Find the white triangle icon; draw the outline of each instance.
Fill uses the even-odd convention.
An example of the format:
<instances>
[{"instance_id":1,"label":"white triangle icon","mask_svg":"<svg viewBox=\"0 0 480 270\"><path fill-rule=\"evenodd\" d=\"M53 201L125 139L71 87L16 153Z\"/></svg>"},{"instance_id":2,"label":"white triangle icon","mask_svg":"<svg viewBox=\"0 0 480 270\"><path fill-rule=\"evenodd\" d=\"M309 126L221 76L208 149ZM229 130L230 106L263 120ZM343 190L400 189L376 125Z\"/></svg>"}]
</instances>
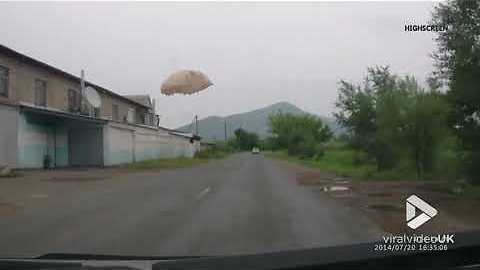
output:
<instances>
[{"instance_id":1,"label":"white triangle icon","mask_svg":"<svg viewBox=\"0 0 480 270\"><path fill-rule=\"evenodd\" d=\"M437 210L427 203L415 195L411 195L406 202L406 218L407 224L410 228L415 229L419 227L428 221L432 218L438 214ZM417 216L416 215L416 209L418 209L422 212Z\"/></svg>"}]
</instances>

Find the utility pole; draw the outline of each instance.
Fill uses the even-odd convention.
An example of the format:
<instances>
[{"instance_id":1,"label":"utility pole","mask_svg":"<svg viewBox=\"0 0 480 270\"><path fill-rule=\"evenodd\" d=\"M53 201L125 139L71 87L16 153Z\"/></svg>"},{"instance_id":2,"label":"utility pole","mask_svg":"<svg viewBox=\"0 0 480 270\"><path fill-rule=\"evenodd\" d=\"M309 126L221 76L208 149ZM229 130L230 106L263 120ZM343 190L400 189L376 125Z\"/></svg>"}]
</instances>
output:
<instances>
[{"instance_id":1,"label":"utility pole","mask_svg":"<svg viewBox=\"0 0 480 270\"><path fill-rule=\"evenodd\" d=\"M225 142L227 142L227 121L225 118L224 123L224 134Z\"/></svg>"},{"instance_id":2,"label":"utility pole","mask_svg":"<svg viewBox=\"0 0 480 270\"><path fill-rule=\"evenodd\" d=\"M85 73L83 69L81 71L81 80L80 97L80 105L79 103L80 109L79 107L80 113L82 113L83 105L83 100L85 92Z\"/></svg>"},{"instance_id":3,"label":"utility pole","mask_svg":"<svg viewBox=\"0 0 480 270\"><path fill-rule=\"evenodd\" d=\"M82 95L84 94L85 88L85 81L84 76L85 78L85 73L83 69L81 71L81 90L80 90Z\"/></svg>"},{"instance_id":4,"label":"utility pole","mask_svg":"<svg viewBox=\"0 0 480 270\"><path fill-rule=\"evenodd\" d=\"M195 121L196 135L198 135L198 115L195 115Z\"/></svg>"}]
</instances>

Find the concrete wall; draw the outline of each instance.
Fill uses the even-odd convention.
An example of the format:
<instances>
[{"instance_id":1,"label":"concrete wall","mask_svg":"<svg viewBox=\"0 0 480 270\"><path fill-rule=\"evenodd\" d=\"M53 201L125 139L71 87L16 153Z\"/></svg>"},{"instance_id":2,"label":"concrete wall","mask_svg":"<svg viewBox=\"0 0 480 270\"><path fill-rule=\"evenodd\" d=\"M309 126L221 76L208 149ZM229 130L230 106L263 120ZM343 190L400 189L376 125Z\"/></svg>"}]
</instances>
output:
<instances>
[{"instance_id":1,"label":"concrete wall","mask_svg":"<svg viewBox=\"0 0 480 270\"><path fill-rule=\"evenodd\" d=\"M21 112L17 114L17 128L18 132L17 137L18 141L16 145L17 159L17 167L24 168L43 168L44 155L49 155L51 159L51 167L64 167L69 165L68 148L68 127L50 125L37 120L30 115Z\"/></svg>"},{"instance_id":2,"label":"concrete wall","mask_svg":"<svg viewBox=\"0 0 480 270\"><path fill-rule=\"evenodd\" d=\"M41 168L43 165L43 160L44 156L48 153L48 140L47 138L50 131L47 127L33 123L29 121L27 115L20 113L18 119L18 166L22 168Z\"/></svg>"},{"instance_id":3,"label":"concrete wall","mask_svg":"<svg viewBox=\"0 0 480 270\"><path fill-rule=\"evenodd\" d=\"M104 165L116 165L152 159L184 157L193 157L200 146L198 142L190 143L190 139L185 137L172 135L165 131L156 129L122 124L111 122L104 126Z\"/></svg>"},{"instance_id":4,"label":"concrete wall","mask_svg":"<svg viewBox=\"0 0 480 270\"><path fill-rule=\"evenodd\" d=\"M143 129L140 128L135 131L135 161L142 161L144 160L171 157L171 151L167 148L169 148L169 138L168 134L158 131Z\"/></svg>"},{"instance_id":5,"label":"concrete wall","mask_svg":"<svg viewBox=\"0 0 480 270\"><path fill-rule=\"evenodd\" d=\"M13 106L4 105L0 104L0 121L1 125L0 132L0 165L7 165L11 167L17 167L17 146L18 142L17 139L18 109Z\"/></svg>"},{"instance_id":6,"label":"concrete wall","mask_svg":"<svg viewBox=\"0 0 480 270\"><path fill-rule=\"evenodd\" d=\"M181 136L173 135L169 135L171 136L170 141L170 146L173 158L174 157L188 157L190 158L194 156L196 152L200 150L200 143L197 141L191 142L189 138Z\"/></svg>"},{"instance_id":7,"label":"concrete wall","mask_svg":"<svg viewBox=\"0 0 480 270\"><path fill-rule=\"evenodd\" d=\"M109 166L129 163L152 159L183 157L193 157L200 147L198 140L191 144L190 138L169 134L166 130L109 122L102 127L91 124L86 124L66 122L65 123L46 121L40 116L17 111L16 107L0 105L0 121L11 124L12 129L1 129L0 134L0 161L7 163L13 167L24 168L42 168L45 155L51 156L51 167L80 166Z\"/></svg>"},{"instance_id":8,"label":"concrete wall","mask_svg":"<svg viewBox=\"0 0 480 270\"><path fill-rule=\"evenodd\" d=\"M134 130L127 125L116 124L114 123L110 123L106 125L105 124L103 133L104 135L103 142L104 140L104 163L106 166L122 164L129 163L133 162L134 158L133 153L133 132Z\"/></svg>"}]
</instances>

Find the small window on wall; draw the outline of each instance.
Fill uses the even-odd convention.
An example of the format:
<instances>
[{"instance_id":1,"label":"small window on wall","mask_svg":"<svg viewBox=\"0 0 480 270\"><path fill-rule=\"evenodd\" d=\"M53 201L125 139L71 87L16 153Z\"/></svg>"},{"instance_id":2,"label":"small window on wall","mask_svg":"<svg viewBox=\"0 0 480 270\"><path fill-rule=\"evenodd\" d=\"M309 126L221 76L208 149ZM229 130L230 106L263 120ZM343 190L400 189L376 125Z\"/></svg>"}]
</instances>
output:
<instances>
[{"instance_id":1,"label":"small window on wall","mask_svg":"<svg viewBox=\"0 0 480 270\"><path fill-rule=\"evenodd\" d=\"M5 67L1 66L0 67L0 96L8 97L8 93L9 77L9 69Z\"/></svg>"},{"instance_id":2,"label":"small window on wall","mask_svg":"<svg viewBox=\"0 0 480 270\"><path fill-rule=\"evenodd\" d=\"M151 118L150 120L150 114L146 113L145 115L144 113L144 118L143 120L144 124L149 125L151 125L151 120L150 122Z\"/></svg>"},{"instance_id":3,"label":"small window on wall","mask_svg":"<svg viewBox=\"0 0 480 270\"><path fill-rule=\"evenodd\" d=\"M146 119L147 115L142 113L138 116L140 116L140 120L139 118L140 124L147 124Z\"/></svg>"},{"instance_id":4,"label":"small window on wall","mask_svg":"<svg viewBox=\"0 0 480 270\"><path fill-rule=\"evenodd\" d=\"M43 107L47 106L47 82L43 80L37 79L35 81L35 90L34 88L35 94L35 105L38 106L43 106Z\"/></svg>"},{"instance_id":5,"label":"small window on wall","mask_svg":"<svg viewBox=\"0 0 480 270\"><path fill-rule=\"evenodd\" d=\"M135 110L132 108L128 108L127 117L127 122L130 123L134 123L135 121Z\"/></svg>"},{"instance_id":6,"label":"small window on wall","mask_svg":"<svg viewBox=\"0 0 480 270\"><path fill-rule=\"evenodd\" d=\"M112 107L112 119L115 121L119 121L119 106L117 104L113 104Z\"/></svg>"},{"instance_id":7,"label":"small window on wall","mask_svg":"<svg viewBox=\"0 0 480 270\"><path fill-rule=\"evenodd\" d=\"M94 117L99 118L100 116L100 108L95 108L93 109Z\"/></svg>"},{"instance_id":8,"label":"small window on wall","mask_svg":"<svg viewBox=\"0 0 480 270\"><path fill-rule=\"evenodd\" d=\"M80 95L79 91L73 89L69 89L68 92L68 107L71 112L76 112L80 110Z\"/></svg>"}]
</instances>

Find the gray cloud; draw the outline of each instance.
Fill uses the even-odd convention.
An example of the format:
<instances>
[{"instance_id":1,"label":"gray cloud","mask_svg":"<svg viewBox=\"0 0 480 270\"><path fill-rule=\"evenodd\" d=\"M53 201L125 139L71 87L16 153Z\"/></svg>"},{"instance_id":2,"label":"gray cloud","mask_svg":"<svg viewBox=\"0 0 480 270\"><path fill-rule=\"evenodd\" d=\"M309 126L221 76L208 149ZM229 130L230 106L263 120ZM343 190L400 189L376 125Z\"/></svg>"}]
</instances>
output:
<instances>
[{"instance_id":1,"label":"gray cloud","mask_svg":"<svg viewBox=\"0 0 480 270\"><path fill-rule=\"evenodd\" d=\"M428 2L413 2L393 3L389 2L283 3L71 3L11 3L2 2L0 8L0 43L13 48L72 73L78 74L81 68L85 69L88 79L122 94L134 94L147 93L157 99L158 112L162 117L162 124L173 127L191 121L193 116L226 115L258 108L279 101L289 101L308 111L324 115L331 114L336 96L337 81L341 78L358 81L364 75L367 65L389 64L395 72L414 74L421 82L432 69L432 61L429 56L434 47L434 34L426 32L408 33L403 30L406 21L427 22L434 3ZM198 95L165 97L160 94L160 84L170 73L184 68L201 70L210 76L215 85Z\"/></svg>"}]
</instances>

